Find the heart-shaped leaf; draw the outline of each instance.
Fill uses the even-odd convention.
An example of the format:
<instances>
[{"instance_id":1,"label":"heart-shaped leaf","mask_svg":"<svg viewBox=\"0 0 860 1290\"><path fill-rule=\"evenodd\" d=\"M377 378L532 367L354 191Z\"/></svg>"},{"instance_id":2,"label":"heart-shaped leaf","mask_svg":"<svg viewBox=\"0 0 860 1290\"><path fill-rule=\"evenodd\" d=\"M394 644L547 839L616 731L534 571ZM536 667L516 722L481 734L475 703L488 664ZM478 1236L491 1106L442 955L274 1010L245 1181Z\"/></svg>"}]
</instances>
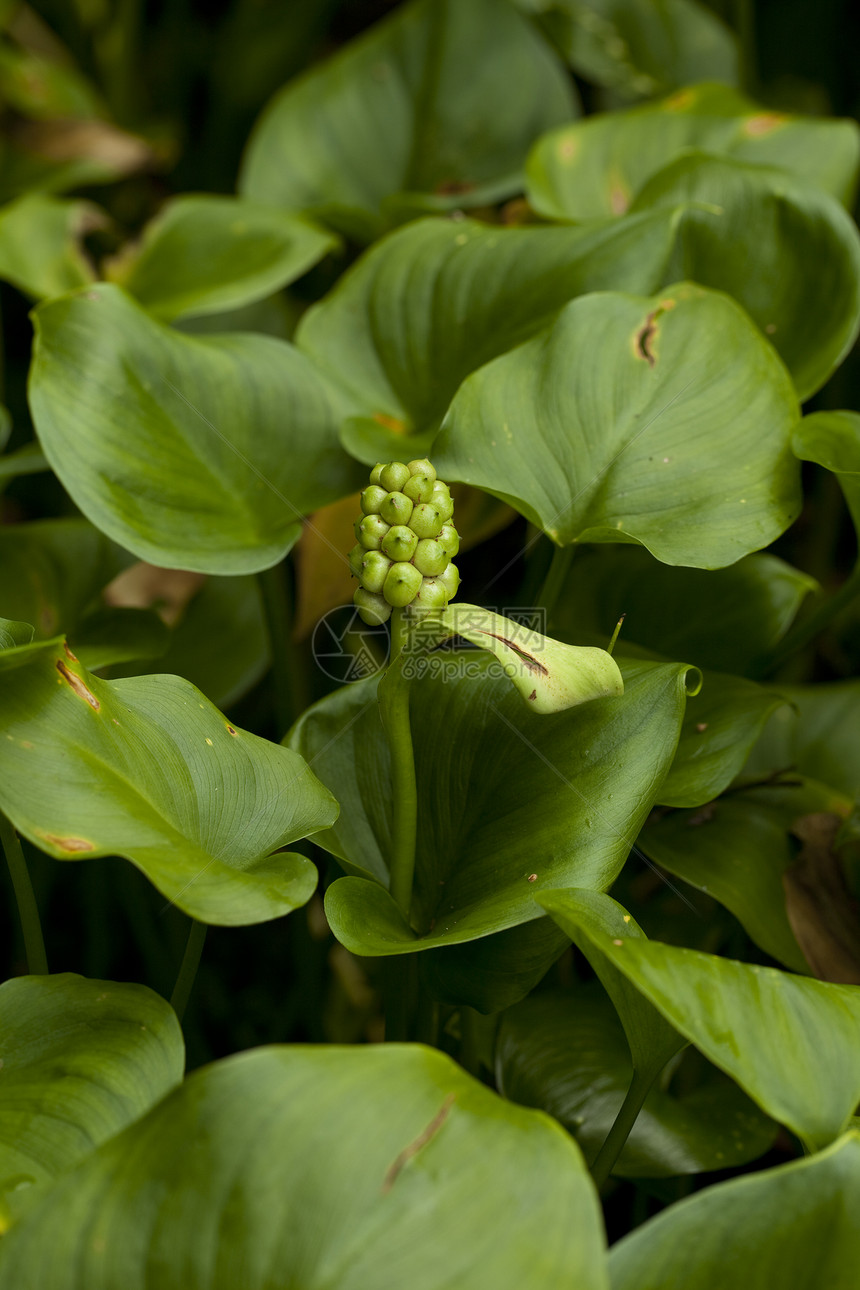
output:
<instances>
[{"instance_id":1,"label":"heart-shaped leaf","mask_svg":"<svg viewBox=\"0 0 860 1290\"><path fill-rule=\"evenodd\" d=\"M633 1076L628 1045L615 1010L600 987L593 983L564 994L537 994L504 1014L496 1049L496 1073L500 1092L514 1101L547 1111L575 1135L588 1161L592 1161L617 1115ZM777 1129L734 1084L710 1067L704 1081L684 1093L655 1087L649 1093L613 1171L619 1177L660 1177L736 1167L763 1154L771 1145Z\"/></svg>"},{"instance_id":2,"label":"heart-shaped leaf","mask_svg":"<svg viewBox=\"0 0 860 1290\"><path fill-rule=\"evenodd\" d=\"M360 258L323 302L309 310L297 331L297 342L332 378L344 384L377 418L343 427L344 444L361 460L372 463L388 455L399 460L396 436L435 432L461 381L479 366L535 333L569 300L591 290L621 288L651 292L663 281L674 236L672 213L658 211L620 224L613 222L584 229L503 229L471 221L421 220L391 234Z\"/></svg>"},{"instance_id":3,"label":"heart-shaped leaf","mask_svg":"<svg viewBox=\"0 0 860 1290\"><path fill-rule=\"evenodd\" d=\"M98 1282L139 1290L156 1282L161 1290L207 1290L217 1284L251 1290L299 1283L308 1290L337 1286L342 1290L439 1290L490 1284L498 1290L554 1290L563 1283L587 1290L607 1290L602 1222L593 1186L574 1142L548 1116L504 1102L439 1052L412 1046L268 1048L234 1057L199 1070L159 1106L60 1180L0 1243L0 1277L5 1284L47 1290L92 1290Z\"/></svg>"},{"instance_id":4,"label":"heart-shaped leaf","mask_svg":"<svg viewBox=\"0 0 860 1290\"><path fill-rule=\"evenodd\" d=\"M711 10L692 0L572 0L516 0L520 9L536 15L543 29L578 75L600 86L607 86L625 99L648 96L695 81L710 79L734 85L738 77L738 54L735 36Z\"/></svg>"},{"instance_id":5,"label":"heart-shaped leaf","mask_svg":"<svg viewBox=\"0 0 860 1290\"><path fill-rule=\"evenodd\" d=\"M794 972L808 973L810 969L787 919L784 876L796 857L797 846L792 837L794 821L812 812L848 812L850 803L822 785L798 779L797 775L782 775L767 786L733 792L701 810L657 813L641 832L639 845L658 865L721 902L736 916L756 945Z\"/></svg>"},{"instance_id":6,"label":"heart-shaped leaf","mask_svg":"<svg viewBox=\"0 0 860 1290\"><path fill-rule=\"evenodd\" d=\"M860 790L860 681L850 680L804 686L780 685L779 689L787 703L773 715L749 760L747 773L752 776L766 778L790 768L802 775L829 785L844 798L854 798Z\"/></svg>"},{"instance_id":7,"label":"heart-shaped leaf","mask_svg":"<svg viewBox=\"0 0 860 1290\"><path fill-rule=\"evenodd\" d=\"M670 1023L714 1063L732 1077L768 1115L793 1130L813 1151L827 1144L842 1131L860 1099L860 987L825 983L776 970L635 937L617 936L595 931L590 937L602 956ZM558 892L541 899L568 931L563 911L569 894Z\"/></svg>"},{"instance_id":8,"label":"heart-shaped leaf","mask_svg":"<svg viewBox=\"0 0 860 1290\"><path fill-rule=\"evenodd\" d=\"M810 185L795 181L782 171L738 161L695 154L680 157L648 181L633 203L633 211L684 205L678 216L677 236L667 270L672 279L684 277L733 295L773 343L792 375L800 400L808 399L826 381L852 347L860 328L860 236L852 219L836 199ZM748 269L754 256L755 275Z\"/></svg>"},{"instance_id":9,"label":"heart-shaped leaf","mask_svg":"<svg viewBox=\"0 0 860 1290\"><path fill-rule=\"evenodd\" d=\"M600 114L550 132L536 144L527 162L528 196L535 209L549 218L587 220L623 214L648 180L686 150L693 149L746 162L779 167L789 174L822 187L847 206L852 206L860 160L860 132L855 121L794 116L764 108L725 85L706 84L686 86L664 100L623 111Z\"/></svg>"},{"instance_id":10,"label":"heart-shaped leaf","mask_svg":"<svg viewBox=\"0 0 860 1290\"><path fill-rule=\"evenodd\" d=\"M292 210L310 210L359 240L371 240L384 229L384 199L405 191L448 195L451 206L481 205L516 192L528 147L541 132L574 116L577 104L569 79L556 55L506 0L473 0L466 6L451 0L413 0L320 66L283 88L266 108L249 141L240 177L240 191L254 200Z\"/></svg>"},{"instance_id":11,"label":"heart-shaped leaf","mask_svg":"<svg viewBox=\"0 0 860 1290\"><path fill-rule=\"evenodd\" d=\"M376 678L344 688L309 709L289 734L290 746L302 752L324 783L333 787L343 808L337 826L316 839L338 857L351 875L328 888L327 911L333 929L349 950L365 955L405 953L471 941L540 917L533 893L563 883L604 889L614 880L649 809L674 749L685 703L685 666L633 664L626 668L624 696L596 700L554 715L539 716L527 711L496 663L481 653L435 655L435 667L410 685L410 706L418 788L418 839L413 914L419 935L405 925L387 891L391 820L390 754L376 703Z\"/></svg>"},{"instance_id":12,"label":"heart-shaped leaf","mask_svg":"<svg viewBox=\"0 0 860 1290\"><path fill-rule=\"evenodd\" d=\"M144 229L140 244L126 249L108 265L108 278L120 284L156 317L165 320L230 310L263 298L297 278L338 245L337 239L311 222L270 207L231 197L208 195L187 195L171 199Z\"/></svg>"},{"instance_id":13,"label":"heart-shaped leaf","mask_svg":"<svg viewBox=\"0 0 860 1290\"><path fill-rule=\"evenodd\" d=\"M729 564L777 537L799 510L798 475L787 444L800 412L786 370L740 308L725 296L683 283L650 300L613 293L594 294L570 302L550 329L474 373L460 386L434 449L434 462L442 475L474 483L511 503L560 545L583 541L637 541L666 563L711 568Z\"/></svg>"},{"instance_id":14,"label":"heart-shaped leaf","mask_svg":"<svg viewBox=\"0 0 860 1290\"><path fill-rule=\"evenodd\" d=\"M177 1018L165 1000L144 986L92 980L66 973L50 976L13 978L0 986L0 1021L3 1065L0 1086L0 1192L16 1189L9 1199L17 1211L29 1188L70 1168L91 1151L145 1113L181 1081L184 1067L184 1044Z\"/></svg>"},{"instance_id":15,"label":"heart-shaped leaf","mask_svg":"<svg viewBox=\"0 0 860 1290\"><path fill-rule=\"evenodd\" d=\"M186 336L156 322L116 286L105 284L39 307L34 315L37 332L29 397L35 425L48 460L81 510L104 532L144 559L164 566L227 574L254 572L275 564L296 540L302 515L356 487L354 464L337 447L336 430L345 409L342 395L291 345L263 335Z\"/></svg>"},{"instance_id":16,"label":"heart-shaped leaf","mask_svg":"<svg viewBox=\"0 0 860 1290\"><path fill-rule=\"evenodd\" d=\"M780 1285L794 1290L849 1289L855 1276L858 1248L855 1217L860 1201L860 1133L852 1132L813 1157L728 1181L701 1191L662 1212L614 1245L610 1254L612 1290L673 1290L688 1287L698 1290L723 1290L739 1268L744 1290L769 1290Z\"/></svg>"},{"instance_id":17,"label":"heart-shaped leaf","mask_svg":"<svg viewBox=\"0 0 860 1290\"><path fill-rule=\"evenodd\" d=\"M0 277L34 299L62 295L94 281L94 271L81 246L82 235L105 223L105 216L98 208L87 202L62 200L39 193L31 193L5 206L0 212Z\"/></svg>"},{"instance_id":18,"label":"heart-shaped leaf","mask_svg":"<svg viewBox=\"0 0 860 1290\"><path fill-rule=\"evenodd\" d=\"M316 869L305 857L278 849L335 821L338 805L298 755L232 726L193 686L177 677L153 675L109 683L87 673L67 648L46 642L0 653L0 666L15 672L2 678L0 721L6 735L0 744L0 806L20 832L57 859L77 860L118 853L130 859L167 898L199 921L224 925L241 925L274 919L307 902L316 884Z\"/></svg>"}]
</instances>

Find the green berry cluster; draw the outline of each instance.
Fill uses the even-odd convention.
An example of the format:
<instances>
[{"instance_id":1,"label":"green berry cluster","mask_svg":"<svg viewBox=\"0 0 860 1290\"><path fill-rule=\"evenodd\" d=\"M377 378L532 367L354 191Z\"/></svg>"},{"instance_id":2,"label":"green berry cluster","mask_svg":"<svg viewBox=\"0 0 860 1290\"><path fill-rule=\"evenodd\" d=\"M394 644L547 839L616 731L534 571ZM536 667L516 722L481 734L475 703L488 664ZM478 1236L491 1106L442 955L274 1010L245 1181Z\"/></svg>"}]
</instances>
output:
<instances>
[{"instance_id":1,"label":"green berry cluster","mask_svg":"<svg viewBox=\"0 0 860 1290\"><path fill-rule=\"evenodd\" d=\"M358 542L349 555L350 568L361 584L354 594L354 602L363 621L371 625L384 624L394 609L413 605L426 609L444 609L457 592L460 575L451 561L459 548L459 536L452 523L453 503L447 485L438 479L433 465L426 459L375 465L368 486L361 495L362 516L354 524Z\"/></svg>"}]
</instances>

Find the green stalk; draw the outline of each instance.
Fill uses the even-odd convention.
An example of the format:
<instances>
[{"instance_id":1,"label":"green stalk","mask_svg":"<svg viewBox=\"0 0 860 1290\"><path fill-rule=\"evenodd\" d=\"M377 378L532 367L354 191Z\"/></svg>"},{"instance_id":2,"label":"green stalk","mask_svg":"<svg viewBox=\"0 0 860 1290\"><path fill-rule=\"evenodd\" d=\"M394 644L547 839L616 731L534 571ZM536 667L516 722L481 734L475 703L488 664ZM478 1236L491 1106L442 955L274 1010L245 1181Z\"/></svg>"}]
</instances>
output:
<instances>
[{"instance_id":1,"label":"green stalk","mask_svg":"<svg viewBox=\"0 0 860 1290\"><path fill-rule=\"evenodd\" d=\"M781 665L818 636L843 609L847 608L860 593L860 560L839 589L805 618L794 626L779 644L762 662L756 673L759 677L768 675L777 670Z\"/></svg>"},{"instance_id":2,"label":"green stalk","mask_svg":"<svg viewBox=\"0 0 860 1290\"><path fill-rule=\"evenodd\" d=\"M409 711L410 681L395 664L387 679L389 687L382 707L383 719L389 743L392 770L393 820L390 883L390 892L404 920L409 923L412 902L417 826L417 789ZM392 615L392 661L395 662L405 645L408 633L403 610L395 609Z\"/></svg>"},{"instance_id":3,"label":"green stalk","mask_svg":"<svg viewBox=\"0 0 860 1290\"><path fill-rule=\"evenodd\" d=\"M545 608L548 617L552 615L565 583L574 553L573 544L563 547L554 547L551 563L538 599L539 603Z\"/></svg>"},{"instance_id":4,"label":"green stalk","mask_svg":"<svg viewBox=\"0 0 860 1290\"><path fill-rule=\"evenodd\" d=\"M639 1072L634 1070L633 1076L625 1098L613 1124L591 1168L593 1180L598 1190L604 1186L627 1140L653 1082L657 1072Z\"/></svg>"},{"instance_id":5,"label":"green stalk","mask_svg":"<svg viewBox=\"0 0 860 1290\"><path fill-rule=\"evenodd\" d=\"M196 978L207 932L207 925L192 919L185 950L170 1001L171 1005L181 1022Z\"/></svg>"},{"instance_id":6,"label":"green stalk","mask_svg":"<svg viewBox=\"0 0 860 1290\"><path fill-rule=\"evenodd\" d=\"M23 935L28 971L29 975L47 975L49 970L38 908L28 868L16 830L4 814L0 811L0 839L12 881Z\"/></svg>"}]
</instances>

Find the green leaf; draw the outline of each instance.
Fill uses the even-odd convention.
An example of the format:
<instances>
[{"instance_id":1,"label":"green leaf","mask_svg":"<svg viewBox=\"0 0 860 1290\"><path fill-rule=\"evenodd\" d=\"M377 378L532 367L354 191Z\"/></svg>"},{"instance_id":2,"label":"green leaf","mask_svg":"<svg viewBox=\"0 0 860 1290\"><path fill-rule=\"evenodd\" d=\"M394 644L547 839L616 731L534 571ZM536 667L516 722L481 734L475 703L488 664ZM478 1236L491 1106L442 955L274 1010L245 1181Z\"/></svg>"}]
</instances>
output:
<instances>
[{"instance_id":1,"label":"green leaf","mask_svg":"<svg viewBox=\"0 0 860 1290\"><path fill-rule=\"evenodd\" d=\"M0 618L0 650L4 650L29 645L33 638L34 628L28 623Z\"/></svg>"},{"instance_id":2,"label":"green leaf","mask_svg":"<svg viewBox=\"0 0 860 1290\"><path fill-rule=\"evenodd\" d=\"M232 726L193 686L178 677L154 676L107 682L88 674L69 651L49 642L0 654L2 663L16 668L0 688L0 805L19 831L58 860L77 860L119 853L133 862L165 897L200 921L222 925L241 925L274 919L307 902L316 885L316 869L305 857L278 849L335 822L337 803L296 754Z\"/></svg>"},{"instance_id":3,"label":"green leaf","mask_svg":"<svg viewBox=\"0 0 860 1290\"><path fill-rule=\"evenodd\" d=\"M337 448L336 427L343 413L342 397L294 347L266 336L238 335L201 338L183 335L156 322L116 286L106 284L39 307L34 314L37 332L29 397L35 424L47 458L80 509L103 531L142 558L163 566L226 574L256 572L279 561L296 540L302 515L356 487L355 466Z\"/></svg>"},{"instance_id":4,"label":"green leaf","mask_svg":"<svg viewBox=\"0 0 860 1290\"><path fill-rule=\"evenodd\" d=\"M608 222L585 229L504 229L466 220L423 220L392 233L358 260L324 301L309 310L297 331L297 344L372 413L396 460L394 434L435 432L459 384L473 370L538 331L573 297L597 289L622 288L650 292L663 280L674 236L672 213L660 211L622 223ZM361 461L376 462L379 441L356 445L356 434L366 441L372 423L343 428L344 443Z\"/></svg>"},{"instance_id":5,"label":"green leaf","mask_svg":"<svg viewBox=\"0 0 860 1290\"><path fill-rule=\"evenodd\" d=\"M746 162L780 167L786 174L822 187L847 207L852 207L860 161L860 131L855 121L792 116L766 109L725 85L703 84L686 87L662 101L623 111L596 115L548 133L535 146L527 162L528 197L537 211L550 218L582 221L623 214L648 180L686 150L693 149Z\"/></svg>"},{"instance_id":6,"label":"green leaf","mask_svg":"<svg viewBox=\"0 0 860 1290\"><path fill-rule=\"evenodd\" d=\"M516 1102L542 1109L554 1116L576 1137L588 1161L592 1161L613 1123L632 1079L632 1069L627 1041L614 1009L601 988L592 983L565 994L538 994L509 1010L502 1021L496 1052L496 1075L500 1093ZM703 1082L684 1092L656 1087L649 1093L613 1172L620 1177L663 1177L736 1167L762 1155L771 1145L777 1129L734 1084L710 1067Z\"/></svg>"},{"instance_id":7,"label":"green leaf","mask_svg":"<svg viewBox=\"0 0 860 1290\"><path fill-rule=\"evenodd\" d=\"M107 278L118 283L160 320L221 312L262 299L300 276L338 245L338 240L309 221L239 198L209 195L185 195L170 200L144 229L140 244L124 250L108 267Z\"/></svg>"},{"instance_id":8,"label":"green leaf","mask_svg":"<svg viewBox=\"0 0 860 1290\"><path fill-rule=\"evenodd\" d=\"M196 1072L157 1108L58 1182L0 1244L0 1279L23 1290L91 1290L99 1283L137 1290L157 1283L160 1290L212 1290L217 1285L253 1290L299 1284L306 1290L401 1290L444 1290L492 1285L497 1290L552 1290L561 1285L607 1290L602 1221L593 1186L575 1144L549 1117L505 1103L440 1053L415 1046L267 1048L239 1055Z\"/></svg>"},{"instance_id":9,"label":"green leaf","mask_svg":"<svg viewBox=\"0 0 860 1290\"><path fill-rule=\"evenodd\" d=\"M607 87L628 98L652 95L695 81L711 79L733 84L738 80L738 54L734 35L709 9L693 0L517 0L518 7L537 16L543 29L578 75L597 85Z\"/></svg>"},{"instance_id":10,"label":"green leaf","mask_svg":"<svg viewBox=\"0 0 860 1290\"><path fill-rule=\"evenodd\" d=\"M765 777L776 771L784 772L788 768L828 785L844 797L853 798L860 788L860 681L850 680L805 686L779 685L780 692L790 706L783 706L775 712L752 754L747 768L749 774Z\"/></svg>"},{"instance_id":11,"label":"green leaf","mask_svg":"<svg viewBox=\"0 0 860 1290\"><path fill-rule=\"evenodd\" d=\"M0 458L0 491L6 483L20 476L44 472L50 469L46 459L40 449L38 443L32 442ZM3 408L0 412L0 418L4 418L7 414Z\"/></svg>"},{"instance_id":12,"label":"green leaf","mask_svg":"<svg viewBox=\"0 0 860 1290\"><path fill-rule=\"evenodd\" d=\"M559 712L590 700L622 695L624 686L617 663L605 650L567 645L526 628L522 624L474 605L459 603L449 606L437 616L433 615L433 622L439 621L449 634L456 634L491 653L499 660L502 670L533 712L545 714Z\"/></svg>"},{"instance_id":13,"label":"green leaf","mask_svg":"<svg viewBox=\"0 0 860 1290\"><path fill-rule=\"evenodd\" d=\"M779 642L793 622L805 598L819 586L813 578L770 554L756 553L720 570L703 570L663 565L642 548L622 544L582 549L578 554L550 620L550 627L566 639L577 641L592 636L607 639L622 613L625 617L620 639L672 658L686 658L702 669L741 674Z\"/></svg>"},{"instance_id":14,"label":"green leaf","mask_svg":"<svg viewBox=\"0 0 860 1290\"><path fill-rule=\"evenodd\" d=\"M418 844L413 911L419 936L403 923L387 891L391 793L389 752L375 699L376 678L344 688L309 709L292 730L288 743L313 763L315 773L336 792L343 809L336 828L316 838L354 875L336 882L327 893L327 915L336 934L348 948L362 955L405 953L475 940L542 916L533 894L564 883L603 889L614 880L649 809L674 749L685 702L685 666L635 664L626 669L624 696L599 700L553 715L539 716L527 710L493 660L480 653L437 655L426 675L410 684L410 703L418 787Z\"/></svg>"},{"instance_id":15,"label":"green leaf","mask_svg":"<svg viewBox=\"0 0 860 1290\"><path fill-rule=\"evenodd\" d=\"M628 1044L634 1072L645 1072L651 1081L686 1043L676 1028L665 1021L659 1010L644 1003L641 994L614 965L612 959L602 949L607 938L620 945L623 940L648 940L637 923L614 899L600 892L581 890L547 891L537 897L538 902L562 928L587 958L615 1007Z\"/></svg>"},{"instance_id":16,"label":"green leaf","mask_svg":"<svg viewBox=\"0 0 860 1290\"><path fill-rule=\"evenodd\" d=\"M31 1187L67 1170L102 1143L139 1118L182 1081L185 1049L181 1030L174 1012L162 998L144 986L85 979L70 972L51 976L13 978L0 986L0 1026L3 1036L3 1063L0 1087L0 1191L14 1191L10 1199L16 1210Z\"/></svg>"},{"instance_id":17,"label":"green leaf","mask_svg":"<svg viewBox=\"0 0 860 1290\"><path fill-rule=\"evenodd\" d=\"M710 801L722 793L743 769L749 755L770 716L786 702L782 695L743 679L718 673L704 673L701 691L690 698L675 758L660 790L660 804L674 807L697 806Z\"/></svg>"},{"instance_id":18,"label":"green leaf","mask_svg":"<svg viewBox=\"0 0 860 1290\"><path fill-rule=\"evenodd\" d=\"M840 1133L860 1100L860 987L823 983L776 970L638 938L594 932L591 938L601 954L676 1029L739 1084L766 1113L795 1132L812 1151L824 1146ZM570 900L575 910L581 893L555 892L540 899L557 917Z\"/></svg>"},{"instance_id":19,"label":"green leaf","mask_svg":"<svg viewBox=\"0 0 860 1290\"><path fill-rule=\"evenodd\" d=\"M418 961L419 979L434 998L459 1007L465 1003L483 1014L497 1013L520 1002L535 987L569 947L570 940L548 916L540 918L475 941L445 946L421 954Z\"/></svg>"},{"instance_id":20,"label":"green leaf","mask_svg":"<svg viewBox=\"0 0 860 1290\"><path fill-rule=\"evenodd\" d=\"M793 823L805 814L846 810L847 802L822 785L790 775L775 779L772 785L735 791L697 812L677 811L652 817L640 836L639 845L657 864L720 902L735 915L754 942L769 955L797 973L809 973L809 967L787 919L784 874L795 859L798 846L791 839Z\"/></svg>"},{"instance_id":21,"label":"green leaf","mask_svg":"<svg viewBox=\"0 0 860 1290\"><path fill-rule=\"evenodd\" d=\"M577 104L569 79L557 57L506 0L472 0L467 6L451 0L413 0L327 61L284 87L267 107L252 134L243 162L239 188L246 196L272 206L313 212L356 239L370 241L385 228L384 200L403 191L450 195L450 206L482 205L517 192L528 147L543 131L575 115Z\"/></svg>"},{"instance_id":22,"label":"green leaf","mask_svg":"<svg viewBox=\"0 0 860 1290\"><path fill-rule=\"evenodd\" d=\"M511 503L560 545L583 541L637 541L666 563L711 568L728 564L775 539L799 512L798 474L788 449L788 437L800 414L787 372L734 301L691 284L681 284L652 299L603 292L572 301L548 330L479 370L463 383L448 413L434 451L434 463L445 477L475 484Z\"/></svg>"},{"instance_id":23,"label":"green leaf","mask_svg":"<svg viewBox=\"0 0 860 1290\"><path fill-rule=\"evenodd\" d=\"M782 171L733 160L694 154L680 157L648 181L633 203L632 211L687 205L678 217L678 233L668 271L671 278L685 277L728 293L740 302L772 343L790 371L800 399L805 401L821 387L851 349L860 328L860 236L852 219L837 200L813 186L792 179Z\"/></svg>"},{"instance_id":24,"label":"green leaf","mask_svg":"<svg viewBox=\"0 0 860 1290\"><path fill-rule=\"evenodd\" d=\"M34 299L60 295L91 283L95 277L93 269L81 246L81 236L106 222L104 214L91 203L58 199L33 192L5 206L0 212L0 277Z\"/></svg>"},{"instance_id":25,"label":"green leaf","mask_svg":"<svg viewBox=\"0 0 860 1290\"><path fill-rule=\"evenodd\" d=\"M710 1187L670 1207L617 1243L609 1254L613 1290L678 1290L685 1286L701 1290L723 1290L738 1270L744 1290L769 1290L777 1286L800 1290L850 1290L855 1283L858 1250L856 1216L860 1200L860 1134L853 1131L816 1156Z\"/></svg>"},{"instance_id":26,"label":"green leaf","mask_svg":"<svg viewBox=\"0 0 860 1290\"><path fill-rule=\"evenodd\" d=\"M793 450L801 460L812 461L836 474L851 514L856 531L860 536L860 415L850 411L824 411L804 417L795 431L792 441Z\"/></svg>"}]
</instances>

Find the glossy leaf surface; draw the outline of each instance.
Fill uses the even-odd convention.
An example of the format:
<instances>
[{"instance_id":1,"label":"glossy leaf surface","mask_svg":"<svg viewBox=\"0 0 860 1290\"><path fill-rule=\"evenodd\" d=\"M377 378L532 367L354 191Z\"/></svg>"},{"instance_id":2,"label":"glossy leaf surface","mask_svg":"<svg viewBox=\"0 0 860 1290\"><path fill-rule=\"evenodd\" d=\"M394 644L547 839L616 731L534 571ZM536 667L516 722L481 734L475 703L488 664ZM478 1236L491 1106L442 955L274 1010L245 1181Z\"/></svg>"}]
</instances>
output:
<instances>
[{"instance_id":1,"label":"glossy leaf surface","mask_svg":"<svg viewBox=\"0 0 860 1290\"><path fill-rule=\"evenodd\" d=\"M385 199L406 191L450 195L452 205L480 204L515 192L528 147L541 132L574 116L577 104L564 68L553 52L506 0L476 0L465 6L453 0L413 0L321 66L280 91L265 110L248 143L240 181L241 192L254 200L292 210L311 210L359 240L370 240L383 230Z\"/></svg>"},{"instance_id":2,"label":"glossy leaf surface","mask_svg":"<svg viewBox=\"0 0 860 1290\"><path fill-rule=\"evenodd\" d=\"M94 271L81 246L80 237L106 220L103 213L89 203L78 201L65 201L33 192L0 209L0 277L34 299L56 296L93 282Z\"/></svg>"},{"instance_id":3,"label":"glossy leaf surface","mask_svg":"<svg viewBox=\"0 0 860 1290\"><path fill-rule=\"evenodd\" d=\"M84 293L44 305L36 312L37 340L30 382L30 404L39 437L50 463L81 510L105 533L139 556L159 565L226 574L253 572L274 565L297 539L302 514L352 489L354 467L336 445L342 398L291 345L263 336L240 335L200 338L183 335L155 322L115 285L99 285Z\"/></svg>"},{"instance_id":4,"label":"glossy leaf surface","mask_svg":"<svg viewBox=\"0 0 860 1290\"><path fill-rule=\"evenodd\" d=\"M393 1290L408 1284L416 1290L478 1290L490 1283L499 1290L550 1289L566 1283L588 1290L608 1290L601 1219L593 1186L574 1142L549 1118L504 1102L439 1053L413 1046L331 1047L262 1048L199 1070L160 1106L61 1180L5 1239L0 1248L0 1277L24 1290L102 1290L121 1283L127 1290L142 1290L156 1279L161 1290L208 1290L240 1284L244 1290L299 1283L308 1290Z\"/></svg>"},{"instance_id":5,"label":"glossy leaf surface","mask_svg":"<svg viewBox=\"0 0 860 1290\"><path fill-rule=\"evenodd\" d=\"M804 418L796 429L792 442L794 451L801 460L813 461L836 474L846 499L857 533L860 534L860 415L851 411L815 412Z\"/></svg>"},{"instance_id":6,"label":"glossy leaf surface","mask_svg":"<svg viewBox=\"0 0 860 1290\"><path fill-rule=\"evenodd\" d=\"M347 947L361 954L405 953L480 938L541 916L533 894L562 883L603 888L613 880L650 805L674 748L685 700L685 667L634 664L626 671L623 697L602 699L548 717L529 713L494 661L481 654L454 654L411 686L410 705L419 789L418 840L414 913L418 937L401 920L387 892L391 786L389 754L375 700L376 680L351 685L310 708L290 733L290 746L301 751L343 805L337 826L317 839L337 856L351 875L328 889L329 921Z\"/></svg>"},{"instance_id":7,"label":"glossy leaf surface","mask_svg":"<svg viewBox=\"0 0 860 1290\"><path fill-rule=\"evenodd\" d=\"M774 539L795 517L799 503L797 474L788 450L789 437L800 413L785 369L737 305L722 295L684 283L651 300L605 292L569 303L549 330L473 374L461 387L447 416L433 457L443 475L476 484L511 503L560 545L582 541L638 541L665 563L711 568L729 564Z\"/></svg>"},{"instance_id":8,"label":"glossy leaf surface","mask_svg":"<svg viewBox=\"0 0 860 1290\"><path fill-rule=\"evenodd\" d=\"M569 299L590 291L623 287L649 293L663 280L673 240L671 212L658 211L622 224L605 223L585 229L503 229L471 221L421 220L391 234L357 261L325 300L308 312L297 333L297 342L329 375L348 386L355 398L372 411L377 429L398 435L435 431L460 383L472 371L539 330ZM355 455L372 465L381 455L381 443L367 443L362 453L354 441L345 441Z\"/></svg>"},{"instance_id":9,"label":"glossy leaf surface","mask_svg":"<svg viewBox=\"0 0 860 1290\"><path fill-rule=\"evenodd\" d=\"M618 973L711 1061L731 1076L766 1113L798 1134L813 1151L829 1143L843 1130L860 1097L860 987L824 983L777 970L639 938L594 933L591 940ZM565 892L545 897L546 905L565 927Z\"/></svg>"},{"instance_id":10,"label":"glossy leaf surface","mask_svg":"<svg viewBox=\"0 0 860 1290\"><path fill-rule=\"evenodd\" d=\"M299 756L231 725L193 686L177 677L153 676L108 683L88 674L69 651L49 642L0 654L8 669L0 690L0 718L5 734L0 749L0 805L20 832L57 859L76 860L117 853L130 859L166 898L200 921L226 925L249 924L278 917L307 902L316 885L316 868L304 857L278 849L335 821L337 805Z\"/></svg>"},{"instance_id":11,"label":"glossy leaf surface","mask_svg":"<svg viewBox=\"0 0 860 1290\"><path fill-rule=\"evenodd\" d=\"M55 975L11 978L0 987L0 1020L3 1064L0 1088L0 1191L39 1184L73 1166L88 1153L140 1117L181 1082L184 1066L184 1046L180 1027L172 1008L159 996L144 986L86 979L68 972Z\"/></svg>"},{"instance_id":12,"label":"glossy leaf surface","mask_svg":"<svg viewBox=\"0 0 860 1290\"><path fill-rule=\"evenodd\" d=\"M188 195L172 199L144 229L140 245L126 250L109 266L109 279L120 284L156 317L165 320L230 310L263 298L297 278L337 245L337 239L308 221L265 206L236 198L205 195Z\"/></svg>"},{"instance_id":13,"label":"glossy leaf surface","mask_svg":"<svg viewBox=\"0 0 860 1290\"><path fill-rule=\"evenodd\" d=\"M834 1290L853 1290L860 1247L855 1216L860 1200L860 1135L855 1130L818 1155L706 1189L668 1209L616 1244L609 1255L612 1290L724 1290L728 1276L740 1276L745 1290L767 1290L780 1285L796 1290L816 1290L825 1285Z\"/></svg>"},{"instance_id":14,"label":"glossy leaf surface","mask_svg":"<svg viewBox=\"0 0 860 1290\"><path fill-rule=\"evenodd\" d=\"M588 1160L593 1159L611 1127L632 1079L632 1068L626 1037L613 1007L602 990L593 983L563 995L537 994L504 1015L496 1051L496 1072L500 1090L511 1100L546 1110L574 1134ZM683 1093L656 1087L649 1093L613 1172L618 1177L659 1177L735 1167L761 1155L771 1144L777 1129L736 1086L711 1068L705 1081Z\"/></svg>"},{"instance_id":15,"label":"glossy leaf surface","mask_svg":"<svg viewBox=\"0 0 860 1290\"><path fill-rule=\"evenodd\" d=\"M540 213L551 218L585 220L624 214L647 181L686 150L696 149L714 156L727 156L746 162L779 167L800 179L821 186L849 207L852 203L860 160L860 132L855 121L792 116L761 107L726 85L702 84L685 87L662 101L619 112L601 114L556 130L541 139L530 155L527 167L529 199Z\"/></svg>"}]
</instances>

